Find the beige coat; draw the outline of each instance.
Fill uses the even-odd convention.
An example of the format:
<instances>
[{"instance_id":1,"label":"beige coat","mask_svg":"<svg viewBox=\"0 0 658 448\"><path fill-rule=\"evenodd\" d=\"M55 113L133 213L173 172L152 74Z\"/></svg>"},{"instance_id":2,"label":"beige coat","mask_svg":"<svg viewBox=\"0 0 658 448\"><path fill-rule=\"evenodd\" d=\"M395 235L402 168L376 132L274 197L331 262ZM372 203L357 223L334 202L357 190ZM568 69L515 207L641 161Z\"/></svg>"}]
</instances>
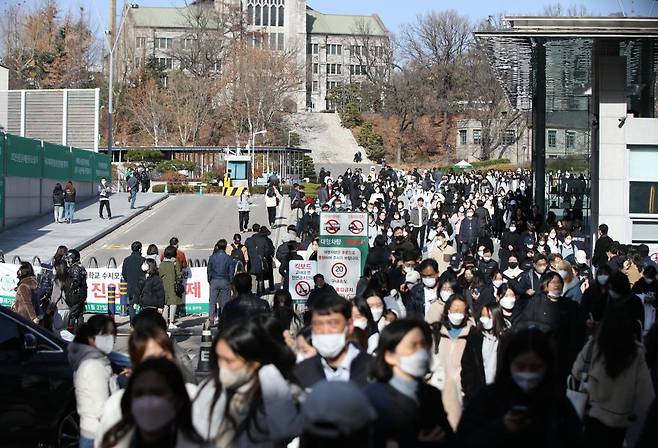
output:
<instances>
[{"instance_id":1,"label":"beige coat","mask_svg":"<svg viewBox=\"0 0 658 448\"><path fill-rule=\"evenodd\" d=\"M429 253L429 257L437 261L439 269L439 274L441 274L449 268L451 256L456 253L455 248L448 243L444 248L439 247L435 240L431 246Z\"/></svg>"},{"instance_id":2,"label":"beige coat","mask_svg":"<svg viewBox=\"0 0 658 448\"><path fill-rule=\"evenodd\" d=\"M588 387L591 407L588 411L588 415L611 427L624 428L631 426L636 419L645 415L655 396L649 370L646 363L642 346L638 344L637 349L637 354L632 364L616 378L611 378L606 374L604 358L598 357L599 351L596 344L592 352L592 360L589 372ZM579 354L573 366L572 373L578 379L582 370L589 345L596 342L589 341L583 348Z\"/></svg>"},{"instance_id":3,"label":"beige coat","mask_svg":"<svg viewBox=\"0 0 658 448\"><path fill-rule=\"evenodd\" d=\"M440 339L438 342L438 353L434 350L432 362L432 376L429 383L442 391L442 399L444 408L447 414L448 420L453 428L456 429L462 414L462 400L463 394L461 384L461 360L466 344L466 340L471 328L472 324L470 320L455 339L451 338L447 328L442 327L440 331Z\"/></svg>"}]
</instances>

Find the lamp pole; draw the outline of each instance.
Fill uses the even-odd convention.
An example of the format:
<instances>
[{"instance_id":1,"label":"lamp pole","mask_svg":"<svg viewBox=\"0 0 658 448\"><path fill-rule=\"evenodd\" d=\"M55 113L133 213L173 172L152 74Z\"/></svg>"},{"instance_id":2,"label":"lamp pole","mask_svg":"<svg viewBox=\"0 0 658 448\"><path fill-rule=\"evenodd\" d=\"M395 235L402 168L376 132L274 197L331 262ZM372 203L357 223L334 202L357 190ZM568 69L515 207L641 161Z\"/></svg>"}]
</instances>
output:
<instances>
[{"instance_id":1,"label":"lamp pole","mask_svg":"<svg viewBox=\"0 0 658 448\"><path fill-rule=\"evenodd\" d=\"M113 160L113 100L113 67L114 51L118 42L118 40L125 22L124 17L125 10L129 8L133 9L138 8L138 5L133 3L128 3L123 6L121 17L122 18L119 30L115 36L105 33L110 36L107 42L109 49L109 66L108 89L108 117L107 121L108 129L107 153L111 161ZM109 40L114 36L114 41Z\"/></svg>"}]
</instances>

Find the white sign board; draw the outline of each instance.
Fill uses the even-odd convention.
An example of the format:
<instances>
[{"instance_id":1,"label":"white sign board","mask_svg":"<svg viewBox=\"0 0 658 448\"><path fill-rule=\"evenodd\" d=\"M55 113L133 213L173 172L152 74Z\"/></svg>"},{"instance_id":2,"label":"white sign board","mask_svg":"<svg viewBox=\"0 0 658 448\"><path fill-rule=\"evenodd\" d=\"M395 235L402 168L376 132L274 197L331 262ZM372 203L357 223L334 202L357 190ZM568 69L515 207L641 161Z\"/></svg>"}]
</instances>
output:
<instances>
[{"instance_id":1,"label":"white sign board","mask_svg":"<svg viewBox=\"0 0 658 448\"><path fill-rule=\"evenodd\" d=\"M358 237L368 237L367 220L367 213L331 213L321 212L320 236L335 236Z\"/></svg>"},{"instance_id":2,"label":"white sign board","mask_svg":"<svg viewBox=\"0 0 658 448\"><path fill-rule=\"evenodd\" d=\"M348 298L353 298L356 294L356 289L361 273L361 249L353 247L320 247L318 250L318 271L323 274L327 283L333 286L339 295Z\"/></svg>"},{"instance_id":3,"label":"white sign board","mask_svg":"<svg viewBox=\"0 0 658 448\"><path fill-rule=\"evenodd\" d=\"M314 284L313 279L317 272L317 262L315 261L291 260L289 266L289 291L295 304L305 304L312 289Z\"/></svg>"}]
</instances>

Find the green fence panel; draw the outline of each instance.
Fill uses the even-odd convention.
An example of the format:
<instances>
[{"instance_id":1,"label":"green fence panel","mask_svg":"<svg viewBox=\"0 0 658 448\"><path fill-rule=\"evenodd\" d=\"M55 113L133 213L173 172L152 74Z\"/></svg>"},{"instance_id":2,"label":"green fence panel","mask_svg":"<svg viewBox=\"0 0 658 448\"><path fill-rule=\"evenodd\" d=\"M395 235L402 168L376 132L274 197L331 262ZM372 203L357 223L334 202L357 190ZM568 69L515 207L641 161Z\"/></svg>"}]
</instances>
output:
<instances>
[{"instance_id":1,"label":"green fence panel","mask_svg":"<svg viewBox=\"0 0 658 448\"><path fill-rule=\"evenodd\" d=\"M72 153L72 172L71 176L73 180L81 182L93 182L93 160L94 152L83 150L76 148L72 148L71 155Z\"/></svg>"},{"instance_id":2,"label":"green fence panel","mask_svg":"<svg viewBox=\"0 0 658 448\"><path fill-rule=\"evenodd\" d=\"M5 181L4 183L5 169L6 141L6 136L0 133L0 223L1 225L4 218L5 189Z\"/></svg>"},{"instance_id":3,"label":"green fence panel","mask_svg":"<svg viewBox=\"0 0 658 448\"><path fill-rule=\"evenodd\" d=\"M100 181L100 179L104 178L109 181L111 181L111 174L112 176L110 157L104 154L98 153L94 153L94 171L93 175L94 181Z\"/></svg>"},{"instance_id":4,"label":"green fence panel","mask_svg":"<svg viewBox=\"0 0 658 448\"><path fill-rule=\"evenodd\" d=\"M6 137L6 176L29 177L38 178L42 177L41 141L30 139L8 134Z\"/></svg>"},{"instance_id":5,"label":"green fence panel","mask_svg":"<svg viewBox=\"0 0 658 448\"><path fill-rule=\"evenodd\" d=\"M68 181L71 177L72 169L72 155L69 147L48 143L44 142L43 171L43 176L44 178Z\"/></svg>"}]
</instances>

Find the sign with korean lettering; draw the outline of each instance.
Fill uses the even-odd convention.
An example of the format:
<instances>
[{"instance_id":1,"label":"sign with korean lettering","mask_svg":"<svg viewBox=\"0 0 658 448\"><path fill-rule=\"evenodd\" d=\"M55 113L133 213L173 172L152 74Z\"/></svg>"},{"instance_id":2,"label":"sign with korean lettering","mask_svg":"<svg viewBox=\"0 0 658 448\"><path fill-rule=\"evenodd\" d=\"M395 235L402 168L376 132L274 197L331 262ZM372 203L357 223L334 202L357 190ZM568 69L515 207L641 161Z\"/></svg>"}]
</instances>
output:
<instances>
[{"instance_id":1,"label":"sign with korean lettering","mask_svg":"<svg viewBox=\"0 0 658 448\"><path fill-rule=\"evenodd\" d=\"M7 134L6 139L6 176L28 177L41 178L42 174L41 142L40 141Z\"/></svg>"},{"instance_id":2,"label":"sign with korean lettering","mask_svg":"<svg viewBox=\"0 0 658 448\"><path fill-rule=\"evenodd\" d=\"M367 213L340 213L322 212L320 218L320 236L335 236L358 237L367 237Z\"/></svg>"},{"instance_id":3,"label":"sign with korean lettering","mask_svg":"<svg viewBox=\"0 0 658 448\"><path fill-rule=\"evenodd\" d=\"M70 148L63 146L50 143L44 142L43 147L44 152L43 169L43 177L50 179L53 179L67 181L71 178L71 153Z\"/></svg>"},{"instance_id":4,"label":"sign with korean lettering","mask_svg":"<svg viewBox=\"0 0 658 448\"><path fill-rule=\"evenodd\" d=\"M0 263L0 305L8 307L14 302L17 284L18 282L17 275L18 265L10 264Z\"/></svg>"},{"instance_id":5,"label":"sign with korean lettering","mask_svg":"<svg viewBox=\"0 0 658 448\"><path fill-rule=\"evenodd\" d=\"M121 268L87 268L87 298L85 311L89 313L107 313L108 309L108 298L107 296L109 284L115 285L115 290L117 295L116 302L119 303L119 293L120 289L119 285L121 278Z\"/></svg>"},{"instance_id":6,"label":"sign with korean lettering","mask_svg":"<svg viewBox=\"0 0 658 448\"><path fill-rule=\"evenodd\" d=\"M76 181L89 182L93 180L93 160L94 154L93 152L75 148L73 148L71 152L72 168L72 179Z\"/></svg>"},{"instance_id":7,"label":"sign with korean lettering","mask_svg":"<svg viewBox=\"0 0 658 448\"><path fill-rule=\"evenodd\" d=\"M356 288L364 268L368 249L368 239L367 235L368 223L367 213L321 213L321 223L317 264L317 270L324 275L326 282L333 286L340 295L350 299L356 295Z\"/></svg>"},{"instance_id":8,"label":"sign with korean lettering","mask_svg":"<svg viewBox=\"0 0 658 448\"><path fill-rule=\"evenodd\" d=\"M305 304L307 299L314 284L313 279L317 272L317 261L291 260L289 266L289 291L295 304Z\"/></svg>"}]
</instances>

